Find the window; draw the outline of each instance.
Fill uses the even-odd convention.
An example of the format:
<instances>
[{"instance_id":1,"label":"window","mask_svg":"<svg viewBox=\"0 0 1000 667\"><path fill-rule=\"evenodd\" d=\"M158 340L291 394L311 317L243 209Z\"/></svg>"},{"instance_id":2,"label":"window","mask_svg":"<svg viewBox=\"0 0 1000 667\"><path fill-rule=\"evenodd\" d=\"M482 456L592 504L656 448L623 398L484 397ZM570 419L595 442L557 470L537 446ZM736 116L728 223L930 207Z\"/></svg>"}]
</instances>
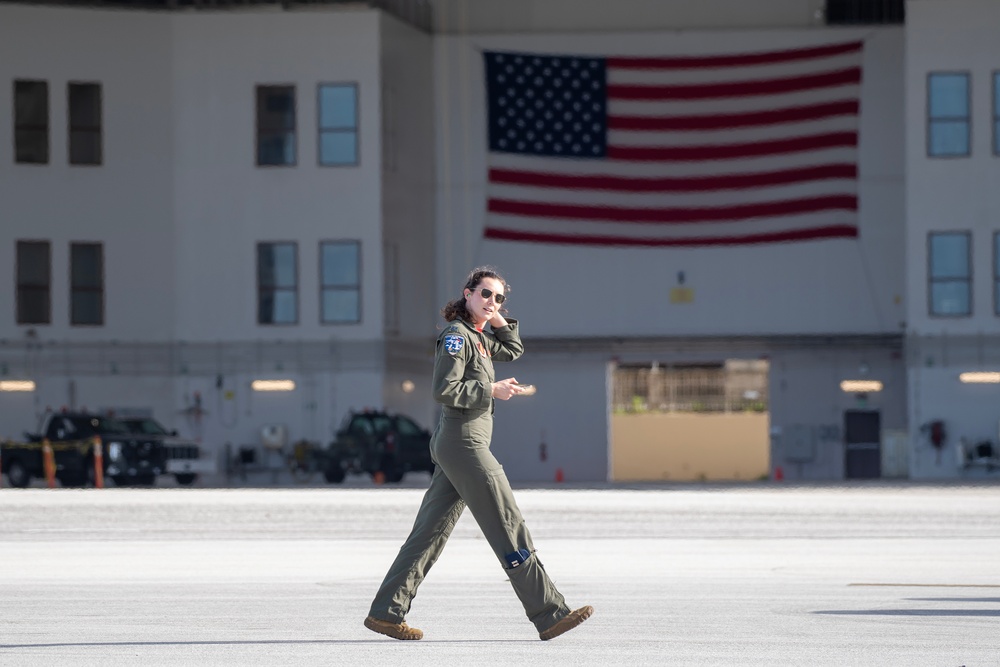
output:
<instances>
[{"instance_id":1,"label":"window","mask_svg":"<svg viewBox=\"0 0 1000 667\"><path fill-rule=\"evenodd\" d=\"M258 324L294 324L298 323L297 303L298 299L297 286L297 245L291 242L257 243Z\"/></svg>"},{"instance_id":2,"label":"window","mask_svg":"<svg viewBox=\"0 0 1000 667\"><path fill-rule=\"evenodd\" d=\"M905 13L905 5L904 0L826 0L825 18L828 25L899 24L904 23Z\"/></svg>"},{"instance_id":3,"label":"window","mask_svg":"<svg viewBox=\"0 0 1000 667\"><path fill-rule=\"evenodd\" d=\"M102 98L101 85L96 83L68 83L68 116L69 164L74 165L102 165Z\"/></svg>"},{"instance_id":4,"label":"window","mask_svg":"<svg viewBox=\"0 0 1000 667\"><path fill-rule=\"evenodd\" d=\"M48 86L47 81L17 80L14 83L14 124L15 162L25 164L47 164L49 160L49 119Z\"/></svg>"},{"instance_id":5,"label":"window","mask_svg":"<svg viewBox=\"0 0 1000 667\"><path fill-rule=\"evenodd\" d=\"M1000 71L993 71L993 151L994 155L1000 156Z\"/></svg>"},{"instance_id":6,"label":"window","mask_svg":"<svg viewBox=\"0 0 1000 667\"><path fill-rule=\"evenodd\" d=\"M71 325L104 325L104 284L103 245L99 243L71 243L70 266L71 282L70 305Z\"/></svg>"},{"instance_id":7,"label":"window","mask_svg":"<svg viewBox=\"0 0 1000 667\"><path fill-rule=\"evenodd\" d=\"M321 293L321 323L357 323L361 321L360 288L360 241L330 241L321 243L320 249Z\"/></svg>"},{"instance_id":8,"label":"window","mask_svg":"<svg viewBox=\"0 0 1000 667\"><path fill-rule=\"evenodd\" d=\"M294 166L296 162L296 119L295 90L294 86L256 86L257 166Z\"/></svg>"},{"instance_id":9,"label":"window","mask_svg":"<svg viewBox=\"0 0 1000 667\"><path fill-rule=\"evenodd\" d=\"M16 274L17 278L16 297L16 319L18 324L51 324L51 244L47 241L18 241L16 248Z\"/></svg>"},{"instance_id":10,"label":"window","mask_svg":"<svg viewBox=\"0 0 1000 667\"><path fill-rule=\"evenodd\" d=\"M931 316L948 316L959 317L971 315L971 234L967 232L933 232L928 235L929 253L929 310Z\"/></svg>"},{"instance_id":11,"label":"window","mask_svg":"<svg viewBox=\"0 0 1000 667\"><path fill-rule=\"evenodd\" d=\"M994 235L993 262L994 266L994 288L995 314L1000 316L1000 232L996 232Z\"/></svg>"},{"instance_id":12,"label":"window","mask_svg":"<svg viewBox=\"0 0 1000 667\"><path fill-rule=\"evenodd\" d=\"M326 166L358 165L358 129L357 84L320 84L318 93L319 145L319 165Z\"/></svg>"},{"instance_id":13,"label":"window","mask_svg":"<svg viewBox=\"0 0 1000 667\"><path fill-rule=\"evenodd\" d=\"M932 157L945 157L968 156L970 152L970 97L968 73L929 73L928 78L928 155Z\"/></svg>"}]
</instances>

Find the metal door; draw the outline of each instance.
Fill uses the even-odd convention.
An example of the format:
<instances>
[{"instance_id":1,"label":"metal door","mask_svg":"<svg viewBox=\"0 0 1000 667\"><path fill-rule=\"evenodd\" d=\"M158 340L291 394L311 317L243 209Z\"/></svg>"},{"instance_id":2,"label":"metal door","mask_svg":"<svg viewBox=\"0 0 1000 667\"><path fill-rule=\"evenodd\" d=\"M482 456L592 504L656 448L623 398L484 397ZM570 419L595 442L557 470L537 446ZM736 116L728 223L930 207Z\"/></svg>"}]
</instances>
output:
<instances>
[{"instance_id":1,"label":"metal door","mask_svg":"<svg viewBox=\"0 0 1000 667\"><path fill-rule=\"evenodd\" d=\"M849 410L844 412L845 456L845 478L850 479L872 479L881 477L881 439L880 412L876 410Z\"/></svg>"}]
</instances>

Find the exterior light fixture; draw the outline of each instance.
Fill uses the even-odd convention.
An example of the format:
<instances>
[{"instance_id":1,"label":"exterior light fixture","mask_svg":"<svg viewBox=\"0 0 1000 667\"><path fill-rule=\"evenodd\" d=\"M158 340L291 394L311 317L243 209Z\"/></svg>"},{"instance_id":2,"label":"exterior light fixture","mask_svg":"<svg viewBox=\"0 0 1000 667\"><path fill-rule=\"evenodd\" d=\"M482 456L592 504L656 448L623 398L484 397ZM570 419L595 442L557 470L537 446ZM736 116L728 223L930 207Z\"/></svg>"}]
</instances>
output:
<instances>
[{"instance_id":1,"label":"exterior light fixture","mask_svg":"<svg viewBox=\"0 0 1000 667\"><path fill-rule=\"evenodd\" d=\"M401 390L405 393L409 393L413 392L415 387L414 383L410 380L404 380L401 384Z\"/></svg>"},{"instance_id":2,"label":"exterior light fixture","mask_svg":"<svg viewBox=\"0 0 1000 667\"><path fill-rule=\"evenodd\" d=\"M1000 384L1000 372L964 372L959 375L959 378L962 383L977 383Z\"/></svg>"},{"instance_id":3,"label":"exterior light fixture","mask_svg":"<svg viewBox=\"0 0 1000 667\"><path fill-rule=\"evenodd\" d=\"M28 380L0 380L0 391L9 392L31 392L36 389L36 385L34 381Z\"/></svg>"},{"instance_id":4,"label":"exterior light fixture","mask_svg":"<svg viewBox=\"0 0 1000 667\"><path fill-rule=\"evenodd\" d=\"M293 391L296 386L293 380L283 379L285 380L254 380L251 384L253 391L268 391L272 392Z\"/></svg>"},{"instance_id":5,"label":"exterior light fixture","mask_svg":"<svg viewBox=\"0 0 1000 667\"><path fill-rule=\"evenodd\" d=\"M840 387L843 392L852 393L871 393L880 392L883 388L883 383L875 380L845 380L840 383Z\"/></svg>"}]
</instances>

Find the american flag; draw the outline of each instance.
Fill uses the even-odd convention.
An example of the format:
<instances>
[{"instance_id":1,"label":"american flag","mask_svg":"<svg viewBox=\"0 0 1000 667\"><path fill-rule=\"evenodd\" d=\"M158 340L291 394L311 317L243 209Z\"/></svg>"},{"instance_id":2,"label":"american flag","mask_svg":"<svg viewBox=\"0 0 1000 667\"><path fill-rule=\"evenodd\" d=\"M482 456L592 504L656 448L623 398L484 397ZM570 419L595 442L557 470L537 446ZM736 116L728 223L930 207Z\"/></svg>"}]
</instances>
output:
<instances>
[{"instance_id":1,"label":"american flag","mask_svg":"<svg viewBox=\"0 0 1000 667\"><path fill-rule=\"evenodd\" d=\"M559 244L638 246L694 246L750 244L857 237L857 154L862 42L851 42L775 51L675 57L599 57L503 52L484 52L488 110L488 173L486 238L499 240Z\"/></svg>"}]
</instances>

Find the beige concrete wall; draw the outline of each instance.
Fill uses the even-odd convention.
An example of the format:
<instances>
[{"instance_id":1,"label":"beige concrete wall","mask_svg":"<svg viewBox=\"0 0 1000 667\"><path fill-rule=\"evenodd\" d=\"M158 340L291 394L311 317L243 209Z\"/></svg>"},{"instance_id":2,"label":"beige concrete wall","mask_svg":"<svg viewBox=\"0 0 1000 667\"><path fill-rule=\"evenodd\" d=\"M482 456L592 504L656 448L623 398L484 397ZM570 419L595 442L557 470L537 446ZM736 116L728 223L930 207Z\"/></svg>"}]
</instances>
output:
<instances>
[{"instance_id":1,"label":"beige concrete wall","mask_svg":"<svg viewBox=\"0 0 1000 667\"><path fill-rule=\"evenodd\" d=\"M616 481L642 481L753 480L769 474L769 417L768 413L688 414L669 414L612 415L612 479Z\"/></svg>"}]
</instances>

